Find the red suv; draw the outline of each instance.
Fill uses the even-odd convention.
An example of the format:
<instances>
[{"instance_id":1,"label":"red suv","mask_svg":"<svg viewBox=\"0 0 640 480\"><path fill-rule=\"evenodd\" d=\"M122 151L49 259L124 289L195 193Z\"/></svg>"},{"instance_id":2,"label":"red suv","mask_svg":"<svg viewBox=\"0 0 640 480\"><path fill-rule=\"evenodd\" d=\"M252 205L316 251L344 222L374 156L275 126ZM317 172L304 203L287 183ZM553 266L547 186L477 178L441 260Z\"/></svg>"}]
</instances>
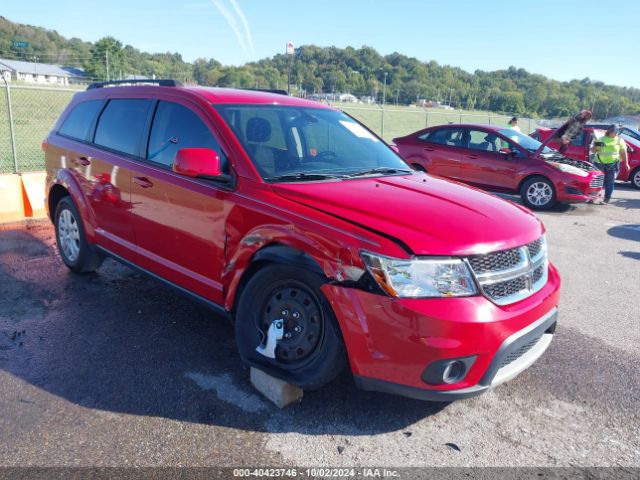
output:
<instances>
[{"instance_id":1,"label":"red suv","mask_svg":"<svg viewBox=\"0 0 640 480\"><path fill-rule=\"evenodd\" d=\"M46 153L48 204L63 262L75 273L97 270L106 255L146 273L233 320L241 360L302 388L318 388L332 380L348 363L359 387L432 400L449 400L476 395L520 373L534 362L548 346L556 325L560 278L548 260L543 225L529 210L468 187L413 171L390 147L360 124L339 111L317 103L273 93L185 87L163 80L159 85L113 86L98 84L75 96L42 146Z\"/></svg>"},{"instance_id":2,"label":"red suv","mask_svg":"<svg viewBox=\"0 0 640 480\"><path fill-rule=\"evenodd\" d=\"M573 203L594 200L601 193L604 176L598 169L589 164L570 159L534 139L509 128L492 125L445 125L428 128L393 140L403 158L418 170L427 171L431 174L450 178L490 190L519 194L527 207L540 210L550 208L557 202ZM549 137L560 137L557 132ZM563 131L567 129L566 123Z\"/></svg>"}]
</instances>

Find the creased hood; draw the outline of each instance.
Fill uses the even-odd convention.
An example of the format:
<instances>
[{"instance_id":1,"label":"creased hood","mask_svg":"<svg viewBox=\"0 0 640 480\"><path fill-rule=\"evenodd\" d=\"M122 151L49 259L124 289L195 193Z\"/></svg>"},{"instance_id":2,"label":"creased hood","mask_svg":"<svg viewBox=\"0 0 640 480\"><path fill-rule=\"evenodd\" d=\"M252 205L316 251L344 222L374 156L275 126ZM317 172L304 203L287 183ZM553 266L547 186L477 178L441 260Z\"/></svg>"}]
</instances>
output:
<instances>
[{"instance_id":1,"label":"creased hood","mask_svg":"<svg viewBox=\"0 0 640 480\"><path fill-rule=\"evenodd\" d=\"M424 173L405 176L392 176L350 180L338 182L321 182L272 185L274 192L285 198L342 219L366 229L394 239L409 248L412 253L420 255L462 255L477 254L520 246L536 239L544 232L540 221L527 209L484 192L450 181L429 176Z\"/></svg>"}]
</instances>

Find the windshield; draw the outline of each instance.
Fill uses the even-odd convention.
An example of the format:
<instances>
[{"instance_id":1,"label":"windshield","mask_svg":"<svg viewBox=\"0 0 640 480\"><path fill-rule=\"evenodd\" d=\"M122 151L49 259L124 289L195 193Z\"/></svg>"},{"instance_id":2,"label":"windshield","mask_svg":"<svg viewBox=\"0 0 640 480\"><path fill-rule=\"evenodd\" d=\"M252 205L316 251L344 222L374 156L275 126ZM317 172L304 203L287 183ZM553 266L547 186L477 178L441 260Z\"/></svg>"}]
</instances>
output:
<instances>
[{"instance_id":1,"label":"windshield","mask_svg":"<svg viewBox=\"0 0 640 480\"><path fill-rule=\"evenodd\" d=\"M640 140L640 132L637 130L629 127L625 127L621 129L621 133L630 137L636 140Z\"/></svg>"},{"instance_id":2,"label":"windshield","mask_svg":"<svg viewBox=\"0 0 640 480\"><path fill-rule=\"evenodd\" d=\"M319 180L327 178L348 178L352 176L412 173L411 168L383 142L360 124L341 112L327 109L273 105L214 105L235 134L263 178L269 181L290 181Z\"/></svg>"},{"instance_id":3,"label":"windshield","mask_svg":"<svg viewBox=\"0 0 640 480\"><path fill-rule=\"evenodd\" d=\"M542 144L537 140L514 130L510 129L503 129L498 132L503 135L527 150L531 152L535 152L539 149ZM556 153L555 150L545 146L541 153L546 154Z\"/></svg>"}]
</instances>

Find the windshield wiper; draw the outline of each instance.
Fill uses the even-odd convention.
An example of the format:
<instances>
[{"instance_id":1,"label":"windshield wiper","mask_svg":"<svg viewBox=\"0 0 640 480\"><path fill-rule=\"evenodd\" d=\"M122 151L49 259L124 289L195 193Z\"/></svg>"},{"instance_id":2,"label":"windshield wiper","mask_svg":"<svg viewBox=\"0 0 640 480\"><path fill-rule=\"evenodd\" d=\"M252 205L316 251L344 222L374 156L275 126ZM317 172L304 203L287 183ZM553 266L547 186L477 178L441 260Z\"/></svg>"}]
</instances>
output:
<instances>
[{"instance_id":1,"label":"windshield wiper","mask_svg":"<svg viewBox=\"0 0 640 480\"><path fill-rule=\"evenodd\" d=\"M296 173L294 174L285 174L276 176L266 177L265 178L266 181L309 181L329 179L336 179L349 178L345 175L330 174L314 173Z\"/></svg>"},{"instance_id":2,"label":"windshield wiper","mask_svg":"<svg viewBox=\"0 0 640 480\"><path fill-rule=\"evenodd\" d=\"M372 174L383 174L406 173L412 173L412 170L408 169L401 169L389 167L379 167L354 173L349 175L351 177L362 176Z\"/></svg>"}]
</instances>

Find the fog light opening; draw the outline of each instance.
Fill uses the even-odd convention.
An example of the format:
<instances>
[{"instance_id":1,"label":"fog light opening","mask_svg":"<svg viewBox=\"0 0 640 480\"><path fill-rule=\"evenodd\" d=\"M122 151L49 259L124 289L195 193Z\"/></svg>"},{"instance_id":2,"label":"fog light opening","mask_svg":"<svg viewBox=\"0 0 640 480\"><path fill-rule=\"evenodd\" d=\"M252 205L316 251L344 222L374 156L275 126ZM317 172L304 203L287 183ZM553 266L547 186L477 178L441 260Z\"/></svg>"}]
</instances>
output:
<instances>
[{"instance_id":1,"label":"fog light opening","mask_svg":"<svg viewBox=\"0 0 640 480\"><path fill-rule=\"evenodd\" d=\"M466 367L465 363L459 360L455 360L448 363L443 372L442 376L443 382L447 384L451 384L456 383L460 381L464 378L466 371Z\"/></svg>"}]
</instances>

